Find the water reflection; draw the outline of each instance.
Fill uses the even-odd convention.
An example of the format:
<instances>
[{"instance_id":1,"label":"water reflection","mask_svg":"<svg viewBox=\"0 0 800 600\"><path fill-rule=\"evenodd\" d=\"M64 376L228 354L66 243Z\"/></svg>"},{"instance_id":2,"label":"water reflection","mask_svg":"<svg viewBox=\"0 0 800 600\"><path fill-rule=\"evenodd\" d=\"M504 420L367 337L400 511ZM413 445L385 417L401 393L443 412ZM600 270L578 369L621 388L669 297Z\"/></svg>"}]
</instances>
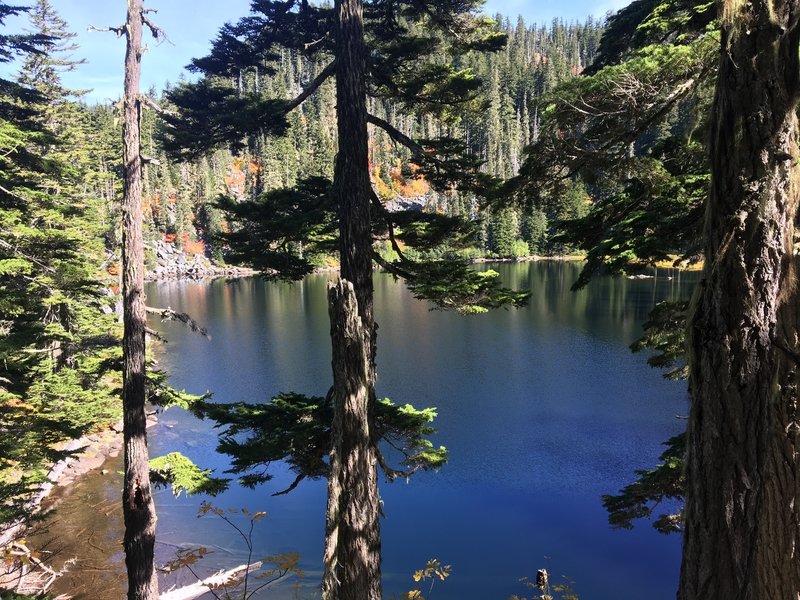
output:
<instances>
[{"instance_id":1,"label":"water reflection","mask_svg":"<svg viewBox=\"0 0 800 600\"><path fill-rule=\"evenodd\" d=\"M433 556L453 565L453 576L436 591L436 598L503 598L523 592L516 581L541 567L572 577L583 598L619 600L673 598L679 558L679 538L659 536L645 524L630 532L610 531L599 497L628 483L634 469L651 467L660 452L659 444L682 428L674 415L686 413L685 384L665 381L628 349L656 300L688 298L693 276L660 270L653 280L600 279L578 292L569 291L580 265L558 262L494 265L506 283L533 291L529 306L470 318L432 310L427 303L415 301L403 286L384 274L375 275L378 340L378 395L419 405L439 408L437 443L449 447L452 461L438 473L418 475L409 483L382 484L385 597L411 588L410 574ZM281 390L323 395L331 382L325 275L290 285L266 283L258 279L158 284L148 287L149 303L188 312L207 327L214 339L209 343L168 322L158 326L171 342L161 362L171 371L174 385L196 392L212 390L217 401L264 401ZM325 482L309 482L283 498L269 495L291 483L292 475L278 466L275 481L253 491L236 487L214 501L219 506L245 507L270 513L258 532L257 551L264 554L299 550L308 577L303 592L313 598L319 577L325 502ZM213 521L194 518L200 498L174 498L165 491L159 495L159 559L170 559L176 546L213 544L215 551L206 561L208 570L243 562L244 555L235 533ZM179 410L169 410L152 434L152 452L182 451L203 466L224 470L229 463L213 452L216 431ZM290 597L288 589L264 597Z\"/></svg>"}]
</instances>

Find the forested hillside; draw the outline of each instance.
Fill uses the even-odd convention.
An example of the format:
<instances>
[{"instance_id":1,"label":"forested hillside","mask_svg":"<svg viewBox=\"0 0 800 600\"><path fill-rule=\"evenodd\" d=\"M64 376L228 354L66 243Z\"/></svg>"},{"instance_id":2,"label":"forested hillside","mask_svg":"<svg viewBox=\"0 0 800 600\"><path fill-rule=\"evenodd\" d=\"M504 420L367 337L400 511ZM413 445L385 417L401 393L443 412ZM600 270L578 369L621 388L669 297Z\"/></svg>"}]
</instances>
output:
<instances>
[{"instance_id":1,"label":"forested hillside","mask_svg":"<svg viewBox=\"0 0 800 600\"><path fill-rule=\"evenodd\" d=\"M223 147L211 154L176 162L168 159L159 142L165 127L153 110L143 114L143 152L153 160L145 165L144 203L150 267L155 266L154 240L164 238L190 254L204 254L218 261L225 261L225 245L217 236L230 228L216 202L221 194L239 201L256 197L262 192L293 186L299 181L312 176L331 177L337 140L334 115L335 89L330 82L289 117L289 129L284 137L260 135L245 138L237 152ZM472 69L486 84L470 118L449 119L447 114L417 118L399 115L391 103L370 99L369 113L385 120L411 139L431 139L445 135L466 140L470 152L483 159L485 172L503 178L515 175L521 163L523 148L537 138L540 121L540 99L559 82L580 74L595 56L602 31L600 21L571 24L556 21L547 26L529 25L521 18L515 23L497 14L497 27L509 36L506 49L494 54L469 54L460 58L464 69ZM436 193L410 162L410 150L393 141L382 129L370 129L370 160L373 184L381 199L392 209L409 207L483 220L482 235L475 241L473 255L508 257L562 252L564 247L551 241L558 219L579 217L587 211L590 199L582 188L571 189L554 199L548 210L511 208L494 211L482 210L474 195L454 190L450 193ZM241 71L233 82L242 91L259 91L267 97L283 98L292 97L319 74L321 67L292 51L282 50L276 74ZM119 141L115 106L86 107L93 120L103 126L98 142L105 139L103 167L111 172L102 190L107 202L119 181L113 146ZM150 89L149 96L165 110L170 108L158 91Z\"/></svg>"},{"instance_id":2,"label":"forested hillside","mask_svg":"<svg viewBox=\"0 0 800 600\"><path fill-rule=\"evenodd\" d=\"M26 512L21 500L43 480L46 464L60 456L57 445L120 417L120 326L114 312L119 287L122 174L121 112L118 104L86 105L80 92L63 88L60 74L80 67L80 48L73 43L73 35L50 1L41 0L30 13L32 35L0 37L0 60L18 65L19 79L0 79L0 187L0 309L1 409L2 496L21 501L3 506L2 522L8 523ZM211 154L181 161L169 160L160 143L165 127L155 110L142 112L142 148L145 159L143 187L147 267L156 267L156 241L172 242L188 255L200 254L223 264L229 249L217 235L232 228L217 203L221 194L239 202L316 175L330 177L336 148L335 90L331 82L290 115L290 126L285 137L251 136L235 151L223 147ZM537 138L540 121L540 98L559 82L580 74L595 56L602 31L601 23L533 25L496 15L496 28L509 36L505 50L491 54L472 53L459 57L460 64L485 79L485 87L469 118L400 116L391 103L371 100L370 112L411 138L462 137L484 164L483 171L503 178L515 175L521 163L522 149ZM482 219L482 236L475 239L471 255L515 256L563 250L550 241L557 219L584 214L589 199L581 188L555 199L550 211L513 209L482 210L477 198L456 189L439 194L416 172L408 150L377 128L370 130L369 152L373 186L388 208L409 208ZM275 73L240 72L234 84L280 98L294 95L321 67L285 49ZM150 100L168 110L163 91L149 90ZM0 4L0 18L5 19L22 11Z\"/></svg>"}]
</instances>

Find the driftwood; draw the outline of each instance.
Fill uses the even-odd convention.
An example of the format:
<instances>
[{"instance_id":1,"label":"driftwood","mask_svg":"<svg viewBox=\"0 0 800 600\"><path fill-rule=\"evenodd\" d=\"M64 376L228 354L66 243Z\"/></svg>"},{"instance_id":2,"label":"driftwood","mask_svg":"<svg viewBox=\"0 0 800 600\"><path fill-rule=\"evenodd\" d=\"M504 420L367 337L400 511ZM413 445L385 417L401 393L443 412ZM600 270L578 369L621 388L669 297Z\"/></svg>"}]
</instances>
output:
<instances>
[{"instance_id":1,"label":"driftwood","mask_svg":"<svg viewBox=\"0 0 800 600\"><path fill-rule=\"evenodd\" d=\"M60 571L55 571L39 559L36 553L32 552L22 541L15 541L5 548L5 552L7 560L5 572L0 571L0 582L3 588L9 588L20 594L33 595L38 596L47 592L55 581L66 572L71 565L75 563L74 558L66 562ZM67 600L69 596L58 596L55 600Z\"/></svg>"},{"instance_id":2,"label":"driftwood","mask_svg":"<svg viewBox=\"0 0 800 600\"><path fill-rule=\"evenodd\" d=\"M159 600L191 600L199 597L214 589L237 582L245 577L261 568L262 562L256 562L248 565L247 564L236 567L227 571L221 571L207 578L190 585L172 590L161 594Z\"/></svg>"}]
</instances>

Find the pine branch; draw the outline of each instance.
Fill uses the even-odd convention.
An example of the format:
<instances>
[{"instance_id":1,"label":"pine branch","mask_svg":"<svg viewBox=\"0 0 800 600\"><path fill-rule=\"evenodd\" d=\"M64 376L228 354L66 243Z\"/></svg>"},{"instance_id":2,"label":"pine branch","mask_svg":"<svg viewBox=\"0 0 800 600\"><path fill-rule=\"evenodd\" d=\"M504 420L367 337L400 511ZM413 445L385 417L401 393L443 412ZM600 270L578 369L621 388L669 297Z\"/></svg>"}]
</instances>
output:
<instances>
[{"instance_id":1,"label":"pine branch","mask_svg":"<svg viewBox=\"0 0 800 600\"><path fill-rule=\"evenodd\" d=\"M146 326L145 331L146 333L156 339L164 343L168 343L168 340L166 338L156 331Z\"/></svg>"},{"instance_id":2,"label":"pine branch","mask_svg":"<svg viewBox=\"0 0 800 600\"><path fill-rule=\"evenodd\" d=\"M55 273L55 269L49 266L35 258L19 250L7 241L0 239L0 247L4 248L20 257L32 262L47 272L51 273ZM1 186L0 189L4 189Z\"/></svg>"}]
</instances>

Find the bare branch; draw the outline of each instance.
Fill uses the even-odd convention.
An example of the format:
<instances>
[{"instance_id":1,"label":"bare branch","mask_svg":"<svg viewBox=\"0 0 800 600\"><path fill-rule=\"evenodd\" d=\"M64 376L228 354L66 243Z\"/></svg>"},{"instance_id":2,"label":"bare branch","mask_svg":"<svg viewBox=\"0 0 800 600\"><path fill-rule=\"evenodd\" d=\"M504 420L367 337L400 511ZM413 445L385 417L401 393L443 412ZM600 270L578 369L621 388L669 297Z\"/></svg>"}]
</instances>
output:
<instances>
[{"instance_id":1,"label":"bare branch","mask_svg":"<svg viewBox=\"0 0 800 600\"><path fill-rule=\"evenodd\" d=\"M329 34L327 32L326 35L319 39L309 43L305 43L304 46L304 50L308 50L319 44L323 42L329 38Z\"/></svg>"},{"instance_id":2,"label":"bare branch","mask_svg":"<svg viewBox=\"0 0 800 600\"><path fill-rule=\"evenodd\" d=\"M114 32L118 37L122 37L126 31L126 26L124 25L116 27L112 27L100 28L94 26L90 24L87 28L87 31L94 32L92 31L101 32Z\"/></svg>"},{"instance_id":3,"label":"bare branch","mask_svg":"<svg viewBox=\"0 0 800 600\"><path fill-rule=\"evenodd\" d=\"M242 565L227 571L219 571L213 575L188 586L168 591L160 596L161 600L190 600L201 596L210 592L214 593L214 589L218 588L245 578L251 573L261 568L262 564L260 561L250 564Z\"/></svg>"},{"instance_id":4,"label":"bare branch","mask_svg":"<svg viewBox=\"0 0 800 600\"><path fill-rule=\"evenodd\" d=\"M211 338L206 329L201 326L188 315L189 314L177 312L170 308L162 309L147 306L145 311L149 314L156 314L160 316L163 321L179 321L187 325L192 332L197 333L210 340Z\"/></svg>"},{"instance_id":5,"label":"bare branch","mask_svg":"<svg viewBox=\"0 0 800 600\"><path fill-rule=\"evenodd\" d=\"M145 15L149 13L154 13L158 11L152 9L144 9L142 12L142 23L147 26L158 45L164 42L174 45L169 39L163 29L148 18Z\"/></svg>"},{"instance_id":6,"label":"bare branch","mask_svg":"<svg viewBox=\"0 0 800 600\"><path fill-rule=\"evenodd\" d=\"M142 94L139 99L142 104L159 114L164 114L174 116L178 114L174 111L172 111L165 109L155 102L153 99L146 95Z\"/></svg>"},{"instance_id":7,"label":"bare branch","mask_svg":"<svg viewBox=\"0 0 800 600\"><path fill-rule=\"evenodd\" d=\"M308 86L293 100L287 105L286 111L288 112L299 106L301 104L319 88L335 71L336 66L336 61L334 60L326 66Z\"/></svg>"},{"instance_id":8,"label":"bare branch","mask_svg":"<svg viewBox=\"0 0 800 600\"><path fill-rule=\"evenodd\" d=\"M390 138L406 147L416 154L429 157L431 153L426 151L420 144L404 134L386 121L371 114L367 114L367 121L383 130L388 134Z\"/></svg>"},{"instance_id":9,"label":"bare branch","mask_svg":"<svg viewBox=\"0 0 800 600\"><path fill-rule=\"evenodd\" d=\"M398 478L409 478L413 473L413 471L404 471L391 468L388 464L379 448L375 447L376 456L379 466L389 481L393 481Z\"/></svg>"},{"instance_id":10,"label":"bare branch","mask_svg":"<svg viewBox=\"0 0 800 600\"><path fill-rule=\"evenodd\" d=\"M168 340L163 336L161 334L150 328L146 327L145 332L152 337L164 343L168 343Z\"/></svg>"}]
</instances>

